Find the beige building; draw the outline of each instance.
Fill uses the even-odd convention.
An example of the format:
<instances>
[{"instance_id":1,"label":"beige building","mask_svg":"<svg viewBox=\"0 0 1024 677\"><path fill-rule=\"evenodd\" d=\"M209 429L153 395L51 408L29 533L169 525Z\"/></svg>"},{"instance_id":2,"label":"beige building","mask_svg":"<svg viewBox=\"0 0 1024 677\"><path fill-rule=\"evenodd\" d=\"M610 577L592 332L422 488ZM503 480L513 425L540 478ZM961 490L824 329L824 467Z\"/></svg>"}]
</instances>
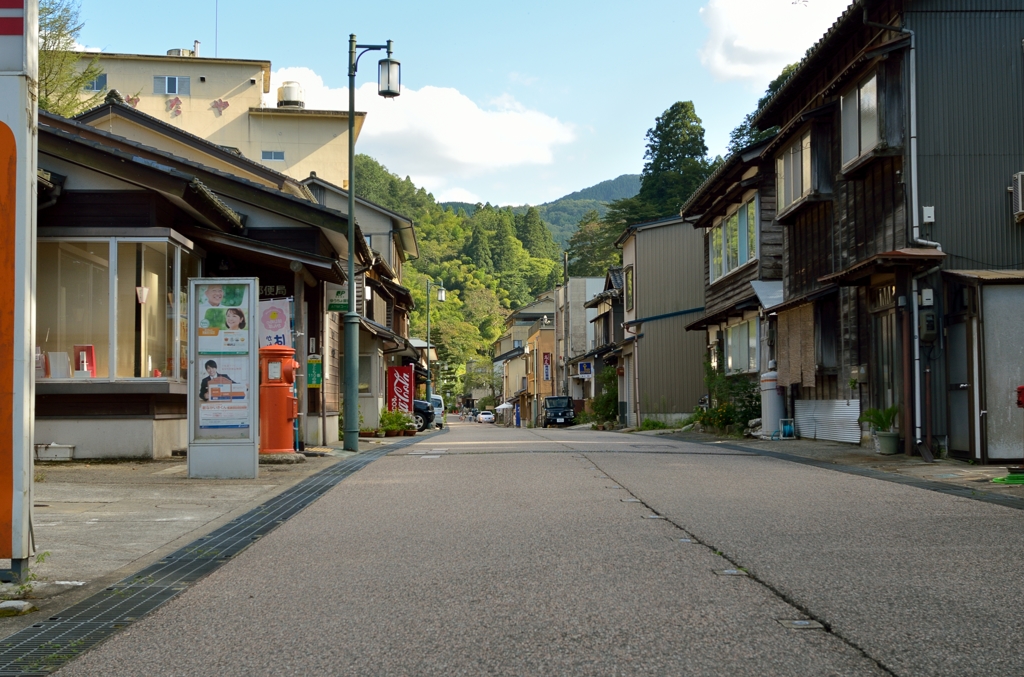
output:
<instances>
[{"instance_id":1,"label":"beige building","mask_svg":"<svg viewBox=\"0 0 1024 677\"><path fill-rule=\"evenodd\" d=\"M103 73L81 93L82 101L116 88L131 106L158 119L294 178L305 179L314 171L322 178L341 187L347 187L348 167L348 112L305 109L300 83L286 83L272 94L270 83L271 66L270 61L204 58L196 55L196 50L176 49L163 56L101 53L83 55L83 65L95 56ZM366 113L356 113L355 133L358 138ZM268 107L264 95L272 95L276 103Z\"/></svg>"}]
</instances>

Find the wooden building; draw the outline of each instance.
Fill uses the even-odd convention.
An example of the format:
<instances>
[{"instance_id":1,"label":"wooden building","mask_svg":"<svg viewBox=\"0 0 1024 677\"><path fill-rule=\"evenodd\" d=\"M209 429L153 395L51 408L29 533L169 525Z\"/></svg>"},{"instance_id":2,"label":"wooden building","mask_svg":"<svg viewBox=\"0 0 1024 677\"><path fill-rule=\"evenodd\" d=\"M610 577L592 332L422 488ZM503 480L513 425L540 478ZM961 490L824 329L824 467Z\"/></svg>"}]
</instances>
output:
<instances>
[{"instance_id":1,"label":"wooden building","mask_svg":"<svg viewBox=\"0 0 1024 677\"><path fill-rule=\"evenodd\" d=\"M863 407L900 407L899 426L906 453L947 451L982 461L1022 458L1019 416L1014 416L1010 381L1024 383L1024 339L987 333L984 317L1024 308L1024 296L1017 271L1024 266L1024 236L1018 174L1024 167L1024 92L1020 86L1024 3L1019 0L857 0L845 11L753 121L758 128L780 130L761 153L761 161L775 165L777 223L783 227L783 304L778 307L778 370L801 436L857 441L862 433L855 420Z\"/></svg>"}]
</instances>

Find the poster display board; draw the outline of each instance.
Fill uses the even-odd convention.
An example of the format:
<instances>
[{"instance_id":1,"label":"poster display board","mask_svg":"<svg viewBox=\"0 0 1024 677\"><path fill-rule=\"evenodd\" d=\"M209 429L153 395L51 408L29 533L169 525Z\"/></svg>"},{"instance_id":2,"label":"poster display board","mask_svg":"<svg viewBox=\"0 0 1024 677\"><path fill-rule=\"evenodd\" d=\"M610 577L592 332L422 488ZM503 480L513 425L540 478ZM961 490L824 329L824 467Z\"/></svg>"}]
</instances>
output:
<instances>
[{"instance_id":1,"label":"poster display board","mask_svg":"<svg viewBox=\"0 0 1024 677\"><path fill-rule=\"evenodd\" d=\"M231 478L253 478L258 470L258 394L258 359L260 312L257 293L258 281L254 278L196 278L189 281L190 316L189 423L188 477Z\"/></svg>"}]
</instances>

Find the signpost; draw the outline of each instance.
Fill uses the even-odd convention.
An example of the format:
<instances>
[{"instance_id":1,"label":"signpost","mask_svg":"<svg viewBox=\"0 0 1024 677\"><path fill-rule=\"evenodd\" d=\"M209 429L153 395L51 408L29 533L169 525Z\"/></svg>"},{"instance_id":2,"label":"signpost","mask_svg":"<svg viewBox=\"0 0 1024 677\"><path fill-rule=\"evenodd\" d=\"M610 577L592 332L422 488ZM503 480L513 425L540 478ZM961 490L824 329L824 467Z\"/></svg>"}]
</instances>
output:
<instances>
[{"instance_id":1,"label":"signpost","mask_svg":"<svg viewBox=\"0 0 1024 677\"><path fill-rule=\"evenodd\" d=\"M0 0L0 238L4 244L0 251L0 558L12 560L11 570L0 571L0 580L24 581L28 573L29 558L35 553L31 524L33 461L34 381L34 296L36 265L36 195L37 143L38 11L37 0Z\"/></svg>"},{"instance_id":2,"label":"signpost","mask_svg":"<svg viewBox=\"0 0 1024 677\"><path fill-rule=\"evenodd\" d=\"M258 470L259 420L258 321L258 282L256 278L194 278L189 281L190 317L189 328L188 415L189 433L188 474L189 478L256 478Z\"/></svg>"}]
</instances>

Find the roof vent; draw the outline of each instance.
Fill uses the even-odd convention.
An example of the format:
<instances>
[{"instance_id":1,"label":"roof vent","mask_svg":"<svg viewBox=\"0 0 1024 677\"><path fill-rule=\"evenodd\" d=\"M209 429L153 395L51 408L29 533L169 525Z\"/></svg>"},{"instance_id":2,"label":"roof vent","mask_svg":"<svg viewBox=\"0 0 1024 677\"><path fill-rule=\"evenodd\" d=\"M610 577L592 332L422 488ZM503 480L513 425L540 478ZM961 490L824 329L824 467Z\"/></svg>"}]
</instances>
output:
<instances>
[{"instance_id":1,"label":"roof vent","mask_svg":"<svg viewBox=\"0 0 1024 677\"><path fill-rule=\"evenodd\" d=\"M305 107L303 99L303 89L299 82L292 81L286 81L277 89L277 108L297 108L301 109Z\"/></svg>"},{"instance_id":2,"label":"roof vent","mask_svg":"<svg viewBox=\"0 0 1024 677\"><path fill-rule=\"evenodd\" d=\"M185 48L180 49L172 49L167 51L167 56L182 57L191 57L195 56L194 50Z\"/></svg>"}]
</instances>

